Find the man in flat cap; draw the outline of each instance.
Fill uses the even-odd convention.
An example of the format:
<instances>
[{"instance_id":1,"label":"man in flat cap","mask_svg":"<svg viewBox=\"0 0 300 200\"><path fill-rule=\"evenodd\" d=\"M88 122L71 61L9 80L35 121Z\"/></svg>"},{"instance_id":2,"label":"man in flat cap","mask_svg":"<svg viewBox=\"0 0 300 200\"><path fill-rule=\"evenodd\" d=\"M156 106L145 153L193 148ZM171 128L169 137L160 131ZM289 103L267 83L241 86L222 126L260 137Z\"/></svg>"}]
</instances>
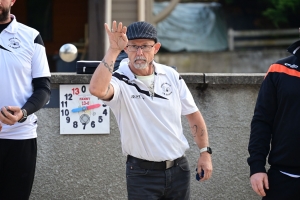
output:
<instances>
[{"instance_id":1,"label":"man in flat cap","mask_svg":"<svg viewBox=\"0 0 300 200\"><path fill-rule=\"evenodd\" d=\"M111 30L106 23L105 27L110 43L109 49L93 75L90 84L90 92L104 101L112 110L116 118L120 131L123 155L127 155L126 172L128 199L172 199L185 200L190 198L190 179L191 173L185 152L190 146L183 133L181 115L186 115L194 139L200 150L197 168L201 181L207 180L211 177L212 171L211 152L206 125L202 116L185 82L173 68L154 62L154 55L158 52L161 45L157 40L157 32L153 25L146 22L136 22L126 27L120 22L117 26L117 21L113 21ZM128 58L122 61L118 70L113 73L114 62L122 49L127 53Z\"/></svg>"}]
</instances>

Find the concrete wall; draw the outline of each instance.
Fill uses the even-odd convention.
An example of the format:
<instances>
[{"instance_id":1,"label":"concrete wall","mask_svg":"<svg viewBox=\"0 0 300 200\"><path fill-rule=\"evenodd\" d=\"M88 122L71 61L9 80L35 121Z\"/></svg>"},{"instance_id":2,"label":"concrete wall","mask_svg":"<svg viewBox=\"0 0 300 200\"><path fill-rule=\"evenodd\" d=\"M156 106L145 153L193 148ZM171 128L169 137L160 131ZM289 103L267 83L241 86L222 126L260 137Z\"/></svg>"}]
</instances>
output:
<instances>
[{"instance_id":1,"label":"concrete wall","mask_svg":"<svg viewBox=\"0 0 300 200\"><path fill-rule=\"evenodd\" d=\"M168 53L164 53L160 52L155 56L155 60L160 63L163 63L170 66L176 66L179 73L184 73L188 72L215 73L266 73L270 65L280 58L282 58L291 55L283 48L280 49L269 49L261 50L263 49L255 50L256 49L248 50L225 51L215 52L190 52Z\"/></svg>"},{"instance_id":2,"label":"concrete wall","mask_svg":"<svg viewBox=\"0 0 300 200\"><path fill-rule=\"evenodd\" d=\"M211 179L202 183L195 181L195 171L199 151L189 131L187 120L182 116L185 134L188 139L191 148L186 152L190 165L192 178L191 183L191 200L238 199L261 199L252 191L249 181L249 168L246 161L248 155L247 148L249 137L249 127L259 87L263 79L264 74L194 74L181 74L192 93L195 100L207 123L210 140L210 145L214 150L212 155L214 171ZM30 200L75 200L79 199L94 200L104 200L113 199L118 200L127 199L125 176L125 157L122 156L118 128L113 114L111 114L111 133L107 135L59 135L59 108L44 108L37 112L39 118L38 137L38 154L36 175ZM69 73L53 73L51 80L53 89L58 88L58 84L68 84L89 83L91 75L77 75ZM203 84L204 76L208 86L205 90Z\"/></svg>"}]
</instances>

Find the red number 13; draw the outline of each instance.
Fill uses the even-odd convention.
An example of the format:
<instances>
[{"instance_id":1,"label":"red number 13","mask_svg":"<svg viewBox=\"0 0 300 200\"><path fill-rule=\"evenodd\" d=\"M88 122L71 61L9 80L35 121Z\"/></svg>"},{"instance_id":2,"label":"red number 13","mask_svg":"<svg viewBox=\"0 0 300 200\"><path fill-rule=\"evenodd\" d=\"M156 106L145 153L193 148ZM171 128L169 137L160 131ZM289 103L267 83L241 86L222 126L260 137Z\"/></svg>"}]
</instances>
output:
<instances>
[{"instance_id":1,"label":"red number 13","mask_svg":"<svg viewBox=\"0 0 300 200\"><path fill-rule=\"evenodd\" d=\"M78 95L80 92L79 88L72 88L72 90L73 94Z\"/></svg>"}]
</instances>

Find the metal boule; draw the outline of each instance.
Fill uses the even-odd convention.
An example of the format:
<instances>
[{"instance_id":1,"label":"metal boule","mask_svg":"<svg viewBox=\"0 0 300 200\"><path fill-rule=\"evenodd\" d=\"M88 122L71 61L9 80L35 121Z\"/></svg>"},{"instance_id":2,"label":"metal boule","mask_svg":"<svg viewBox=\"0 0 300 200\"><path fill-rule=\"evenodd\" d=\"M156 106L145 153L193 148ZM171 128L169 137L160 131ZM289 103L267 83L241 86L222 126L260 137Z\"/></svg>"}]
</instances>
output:
<instances>
[{"instance_id":1,"label":"metal boule","mask_svg":"<svg viewBox=\"0 0 300 200\"><path fill-rule=\"evenodd\" d=\"M77 57L78 51L76 46L72 44L69 43L62 45L59 51L59 55L62 60L66 62L70 62L74 61Z\"/></svg>"}]
</instances>

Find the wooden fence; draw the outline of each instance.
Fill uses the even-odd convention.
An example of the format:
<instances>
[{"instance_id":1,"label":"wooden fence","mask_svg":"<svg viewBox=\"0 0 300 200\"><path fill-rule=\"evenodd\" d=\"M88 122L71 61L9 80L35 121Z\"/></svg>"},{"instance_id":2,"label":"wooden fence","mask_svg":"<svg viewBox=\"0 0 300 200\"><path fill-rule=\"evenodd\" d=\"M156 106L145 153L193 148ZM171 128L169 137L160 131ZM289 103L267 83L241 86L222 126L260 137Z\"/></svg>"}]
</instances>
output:
<instances>
[{"instance_id":1,"label":"wooden fence","mask_svg":"<svg viewBox=\"0 0 300 200\"><path fill-rule=\"evenodd\" d=\"M230 51L232 51L237 47L247 47L268 46L276 46L289 45L296 41L300 39L299 36L299 30L295 29L291 29L271 30L249 30L237 31L230 28L228 31L228 47Z\"/></svg>"}]
</instances>

